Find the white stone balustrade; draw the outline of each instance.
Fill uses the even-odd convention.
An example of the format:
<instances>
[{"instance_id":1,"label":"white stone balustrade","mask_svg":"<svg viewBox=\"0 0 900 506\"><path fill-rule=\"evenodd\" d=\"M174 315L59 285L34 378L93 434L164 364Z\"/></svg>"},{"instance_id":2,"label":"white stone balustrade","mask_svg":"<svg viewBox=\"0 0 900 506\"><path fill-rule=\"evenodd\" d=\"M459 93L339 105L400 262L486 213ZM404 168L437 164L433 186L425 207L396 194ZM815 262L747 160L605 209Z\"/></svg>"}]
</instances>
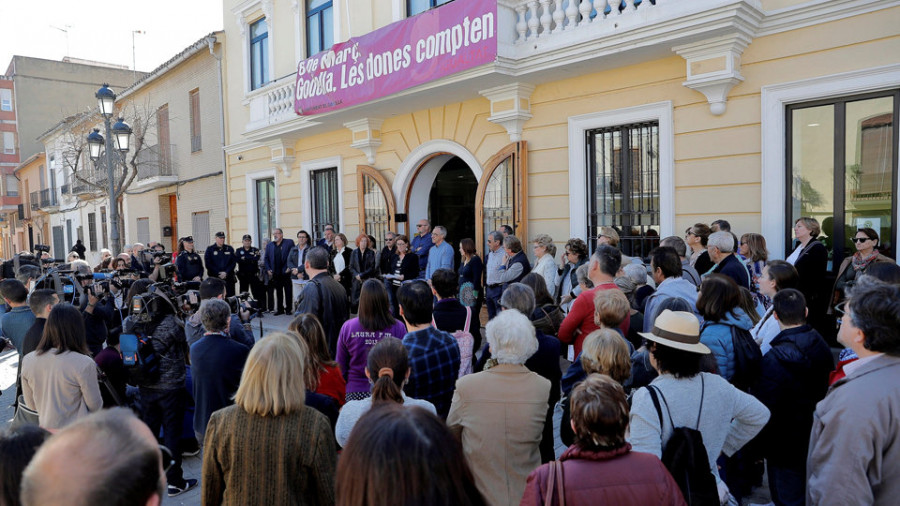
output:
<instances>
[{"instance_id":1,"label":"white stone balustrade","mask_svg":"<svg viewBox=\"0 0 900 506\"><path fill-rule=\"evenodd\" d=\"M296 84L296 75L290 75L269 84L262 89L256 91L249 96L250 119L248 130L259 128L289 120L296 117L294 110L294 100Z\"/></svg>"},{"instance_id":2,"label":"white stone balustrade","mask_svg":"<svg viewBox=\"0 0 900 506\"><path fill-rule=\"evenodd\" d=\"M517 18L516 26L517 36L514 43L519 44L581 27L599 23L614 23L618 18L636 14L653 8L669 0L589 0L521 0L515 7Z\"/></svg>"}]
</instances>

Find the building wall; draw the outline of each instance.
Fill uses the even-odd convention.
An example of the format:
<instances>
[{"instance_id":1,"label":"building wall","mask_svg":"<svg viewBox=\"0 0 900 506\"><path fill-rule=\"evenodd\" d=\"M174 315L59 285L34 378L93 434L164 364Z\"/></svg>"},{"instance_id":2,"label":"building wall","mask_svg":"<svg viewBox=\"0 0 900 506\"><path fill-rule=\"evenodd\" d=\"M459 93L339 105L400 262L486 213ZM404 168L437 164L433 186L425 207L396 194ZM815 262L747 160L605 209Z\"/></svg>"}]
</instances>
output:
<instances>
[{"instance_id":1,"label":"building wall","mask_svg":"<svg viewBox=\"0 0 900 506\"><path fill-rule=\"evenodd\" d=\"M178 183L149 190L136 180L125 197L126 219L123 244L137 242L137 218L150 218L150 238L155 241L163 241L162 227L169 225L168 215L164 216L160 212L160 197L171 194L177 195L178 230L173 232L178 238L196 233L192 231L191 215L195 212L210 212L211 237L217 230L225 230L224 161L222 150L222 120L217 61L204 46L193 56L169 69L159 76L128 93L121 102L125 109L137 107L139 111L156 112L162 105L168 105L170 142L173 146L171 157L177 171ZM200 100L201 150L191 152L191 126L190 93L198 89ZM147 135L148 146L158 144L155 119ZM221 55L221 43L217 48ZM216 37L223 37L220 31Z\"/></svg>"},{"instance_id":2,"label":"building wall","mask_svg":"<svg viewBox=\"0 0 900 506\"><path fill-rule=\"evenodd\" d=\"M705 96L682 85L686 79L686 60L677 55L537 85L531 96L532 119L525 123L522 138L528 142L528 234L549 233L560 245L569 237L571 215L585 210L570 208L570 177L583 178L585 168L569 164L568 120L574 116L669 101L672 105L674 141L674 229L665 232L678 234L693 223L723 218L730 220L736 233L761 231L764 212L762 178L762 87L777 84L893 64L900 48L900 35L895 28L900 20L898 7L755 38L742 54L740 71L745 80L730 91L725 114L713 116ZM253 175L275 170L278 196L278 221L290 238L307 220L307 204L302 193L303 163L325 158L341 157L343 203L343 229L349 237L358 233L356 173L357 164L369 165L361 151L349 147L352 138L348 128L297 139L286 136L295 156L288 176L271 162L270 149L246 142L242 132L250 117L241 91L230 88L227 93L231 235L252 229L247 207ZM487 98L475 97L461 102L442 104L437 99L435 107L385 118L374 165L392 185L398 168L415 148L431 140L450 139L462 145L482 164L510 141L504 128L487 121L491 108ZM229 56L226 76L230 86L241 81L243 74L241 58ZM763 8L778 9L807 3L796 0L768 0ZM228 44L228 51L242 51L236 36ZM365 108L360 108L359 117L367 117Z\"/></svg>"},{"instance_id":3,"label":"building wall","mask_svg":"<svg viewBox=\"0 0 900 506\"><path fill-rule=\"evenodd\" d=\"M103 83L108 83L116 91L120 91L134 82L135 77L140 77L142 73L135 73L131 70L18 56L14 56L10 64L7 74L13 77L16 83L15 98L17 105L19 144L22 160L43 149L37 138L61 119L96 105L96 99L94 95Z\"/></svg>"}]
</instances>

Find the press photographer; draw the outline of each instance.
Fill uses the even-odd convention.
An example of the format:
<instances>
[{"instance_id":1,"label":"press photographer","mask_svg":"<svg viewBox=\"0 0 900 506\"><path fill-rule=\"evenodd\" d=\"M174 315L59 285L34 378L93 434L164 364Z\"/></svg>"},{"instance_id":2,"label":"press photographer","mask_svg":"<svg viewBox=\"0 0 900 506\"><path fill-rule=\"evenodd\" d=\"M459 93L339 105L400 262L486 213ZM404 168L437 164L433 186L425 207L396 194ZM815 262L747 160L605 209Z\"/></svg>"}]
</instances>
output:
<instances>
[{"instance_id":1,"label":"press photographer","mask_svg":"<svg viewBox=\"0 0 900 506\"><path fill-rule=\"evenodd\" d=\"M230 321L229 335L233 340L250 348L254 345L255 339L248 325L253 315L253 308L246 304L231 304L232 313ZM225 300L226 288L225 281L219 278L207 278L200 285L198 296L197 307L203 300L216 298ZM196 311L186 322L185 332L189 346L201 339L207 331L203 326L199 315ZM239 302L233 296L230 301Z\"/></svg>"},{"instance_id":2,"label":"press photographer","mask_svg":"<svg viewBox=\"0 0 900 506\"><path fill-rule=\"evenodd\" d=\"M96 282L91 268L87 262L80 260L73 262L76 282L80 283L81 293L72 303L83 313L87 344L94 357L101 351L108 336L109 328L116 325L114 318L116 311L114 297L110 293L110 284L108 280Z\"/></svg>"}]
</instances>

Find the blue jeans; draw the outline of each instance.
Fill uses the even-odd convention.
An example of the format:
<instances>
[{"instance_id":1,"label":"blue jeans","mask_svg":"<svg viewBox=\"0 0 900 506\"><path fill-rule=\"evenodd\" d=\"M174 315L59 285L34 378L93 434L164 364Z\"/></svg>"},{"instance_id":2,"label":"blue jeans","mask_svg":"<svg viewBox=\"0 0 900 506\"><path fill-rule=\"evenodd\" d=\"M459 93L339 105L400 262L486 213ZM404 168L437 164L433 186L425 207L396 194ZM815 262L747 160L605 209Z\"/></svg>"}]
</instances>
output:
<instances>
[{"instance_id":1,"label":"blue jeans","mask_svg":"<svg viewBox=\"0 0 900 506\"><path fill-rule=\"evenodd\" d=\"M805 503L805 498L806 474L804 469L795 469L783 467L779 467L768 464L768 478L771 497L773 502L778 506L803 506Z\"/></svg>"},{"instance_id":2,"label":"blue jeans","mask_svg":"<svg viewBox=\"0 0 900 506\"><path fill-rule=\"evenodd\" d=\"M161 390L141 387L142 420L146 423L154 435L158 435L162 426L164 445L172 451L174 463L166 474L168 484L183 487L185 483L181 466L182 458L179 442L184 431L185 393L183 389Z\"/></svg>"},{"instance_id":3,"label":"blue jeans","mask_svg":"<svg viewBox=\"0 0 900 506\"><path fill-rule=\"evenodd\" d=\"M493 319L500 311L500 300L503 291L501 286L489 287L485 286L485 299L487 307L489 319Z\"/></svg>"}]
</instances>

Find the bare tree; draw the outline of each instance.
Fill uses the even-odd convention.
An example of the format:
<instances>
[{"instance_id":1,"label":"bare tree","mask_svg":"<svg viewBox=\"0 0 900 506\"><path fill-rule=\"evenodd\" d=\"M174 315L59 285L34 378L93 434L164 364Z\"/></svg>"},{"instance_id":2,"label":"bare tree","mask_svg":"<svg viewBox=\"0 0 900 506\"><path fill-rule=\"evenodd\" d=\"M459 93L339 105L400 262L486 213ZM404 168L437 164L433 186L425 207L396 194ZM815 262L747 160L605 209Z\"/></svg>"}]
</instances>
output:
<instances>
[{"instance_id":1,"label":"bare tree","mask_svg":"<svg viewBox=\"0 0 900 506\"><path fill-rule=\"evenodd\" d=\"M154 151L147 134L153 130L149 128L156 120L156 110L152 110L147 104L140 106L132 102L119 111L119 115L133 130L129 151L125 153L115 151L111 157L114 165L113 182L115 204L118 208L119 230L124 232L123 196L142 170L150 170L167 161L160 160L160 150ZM96 124L102 124L102 120L95 111L81 115L72 120L68 129L63 135L65 140L62 156L62 163L66 173L73 185L88 189L92 193L102 194L108 197L109 187L109 178L105 154L102 150L97 162L90 160L87 136ZM164 150L165 155L168 156L168 150Z\"/></svg>"}]
</instances>

